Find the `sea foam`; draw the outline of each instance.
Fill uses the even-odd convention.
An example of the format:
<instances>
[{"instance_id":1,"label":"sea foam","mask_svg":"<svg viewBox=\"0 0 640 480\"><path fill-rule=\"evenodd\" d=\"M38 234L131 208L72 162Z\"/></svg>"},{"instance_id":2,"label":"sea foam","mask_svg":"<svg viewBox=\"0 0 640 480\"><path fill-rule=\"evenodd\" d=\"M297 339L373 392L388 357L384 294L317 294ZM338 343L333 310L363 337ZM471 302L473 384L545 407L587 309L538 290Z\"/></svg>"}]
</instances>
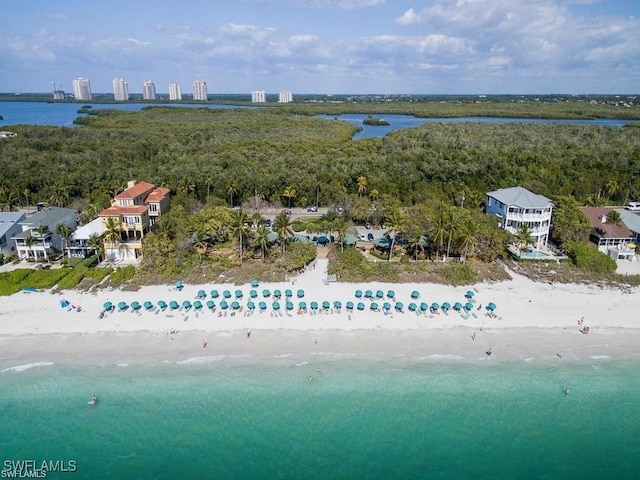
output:
<instances>
[{"instance_id":1,"label":"sea foam","mask_svg":"<svg viewBox=\"0 0 640 480\"><path fill-rule=\"evenodd\" d=\"M20 372L36 367L38 367L54 365L54 362L36 362L34 363L33 363L22 365L15 366L6 368L2 370L0 370L0 372L4 372L13 371Z\"/></svg>"}]
</instances>

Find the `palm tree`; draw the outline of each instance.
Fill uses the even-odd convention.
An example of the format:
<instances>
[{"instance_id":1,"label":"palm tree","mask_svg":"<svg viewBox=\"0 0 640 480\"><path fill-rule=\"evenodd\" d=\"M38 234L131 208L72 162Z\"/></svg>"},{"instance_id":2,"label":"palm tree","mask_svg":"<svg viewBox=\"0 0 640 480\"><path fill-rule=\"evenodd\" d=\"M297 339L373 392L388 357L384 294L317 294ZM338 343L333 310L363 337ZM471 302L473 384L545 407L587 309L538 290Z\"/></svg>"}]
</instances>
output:
<instances>
[{"instance_id":1,"label":"palm tree","mask_svg":"<svg viewBox=\"0 0 640 480\"><path fill-rule=\"evenodd\" d=\"M449 257L451 244L454 237L457 234L459 226L458 226L460 219L460 215L457 209L454 207L451 208L446 216L446 225L448 237L447 246L447 258Z\"/></svg>"},{"instance_id":2,"label":"palm tree","mask_svg":"<svg viewBox=\"0 0 640 480\"><path fill-rule=\"evenodd\" d=\"M5 194L2 210L6 212L10 212L14 210L18 203L18 201L17 197L14 192L11 189L9 192Z\"/></svg>"},{"instance_id":3,"label":"palm tree","mask_svg":"<svg viewBox=\"0 0 640 480\"><path fill-rule=\"evenodd\" d=\"M210 189L213 183L213 179L211 175L209 175L205 178L204 182L206 186L207 190L206 198L207 204L209 199L210 193Z\"/></svg>"},{"instance_id":4,"label":"palm tree","mask_svg":"<svg viewBox=\"0 0 640 480\"><path fill-rule=\"evenodd\" d=\"M278 236L281 240L282 244L282 253L284 259L286 241L290 237L294 235L290 218L284 211L279 212L274 219L274 228Z\"/></svg>"},{"instance_id":5,"label":"palm tree","mask_svg":"<svg viewBox=\"0 0 640 480\"><path fill-rule=\"evenodd\" d=\"M480 232L480 226L478 222L473 218L467 218L463 224L460 231L461 237L461 243L460 247L464 254L465 258L470 256L474 249L475 249L478 242L477 237Z\"/></svg>"},{"instance_id":6,"label":"palm tree","mask_svg":"<svg viewBox=\"0 0 640 480\"><path fill-rule=\"evenodd\" d=\"M46 225L41 224L36 229L42 243L45 259L48 263L49 259L47 252L47 249L45 240L46 240L47 233L49 233L49 227Z\"/></svg>"},{"instance_id":7,"label":"palm tree","mask_svg":"<svg viewBox=\"0 0 640 480\"><path fill-rule=\"evenodd\" d=\"M28 248L27 255L27 259L31 257L32 248L35 243L36 243L36 238L31 235L27 235L24 240L24 245ZM34 259L36 259L35 254L34 255Z\"/></svg>"},{"instance_id":8,"label":"palm tree","mask_svg":"<svg viewBox=\"0 0 640 480\"><path fill-rule=\"evenodd\" d=\"M66 251L68 247L69 242L73 234L73 230L67 225L62 223L58 223L56 227L56 233L63 239L64 243L64 250ZM70 252L67 252L69 259L70 261ZM64 258L64 251L63 256Z\"/></svg>"},{"instance_id":9,"label":"palm tree","mask_svg":"<svg viewBox=\"0 0 640 480\"><path fill-rule=\"evenodd\" d=\"M531 243L532 235L532 231L529 225L524 222L517 231L515 236L517 243L518 247L521 251L527 248L527 246Z\"/></svg>"},{"instance_id":10,"label":"palm tree","mask_svg":"<svg viewBox=\"0 0 640 480\"><path fill-rule=\"evenodd\" d=\"M369 195L369 196L373 203L374 202L379 198L379 192L378 190L374 188L375 189L371 189Z\"/></svg>"},{"instance_id":11,"label":"palm tree","mask_svg":"<svg viewBox=\"0 0 640 480\"><path fill-rule=\"evenodd\" d=\"M444 245L444 240L446 236L447 232L447 224L445 215L444 211L440 210L431 224L431 237L437 249L437 253L439 254Z\"/></svg>"},{"instance_id":12,"label":"palm tree","mask_svg":"<svg viewBox=\"0 0 640 480\"><path fill-rule=\"evenodd\" d=\"M194 249L198 253L200 262L202 262L202 253L206 254L208 246L207 239L208 241L208 235L200 229L192 233L191 239L191 243Z\"/></svg>"},{"instance_id":13,"label":"palm tree","mask_svg":"<svg viewBox=\"0 0 640 480\"><path fill-rule=\"evenodd\" d=\"M93 232L89 237L89 246L93 249L96 254L98 258L98 265L101 261L101 255L103 248L103 244L101 236Z\"/></svg>"},{"instance_id":14,"label":"palm tree","mask_svg":"<svg viewBox=\"0 0 640 480\"><path fill-rule=\"evenodd\" d=\"M611 199L616 196L616 194L620 191L620 187L618 183L615 179L610 179L605 186L605 189L610 199Z\"/></svg>"},{"instance_id":15,"label":"palm tree","mask_svg":"<svg viewBox=\"0 0 640 480\"><path fill-rule=\"evenodd\" d=\"M422 231L418 230L412 236L409 241L409 249L413 252L414 256L414 261L417 261L418 252L423 252L426 247L426 240Z\"/></svg>"},{"instance_id":16,"label":"palm tree","mask_svg":"<svg viewBox=\"0 0 640 480\"><path fill-rule=\"evenodd\" d=\"M227 194L229 195L230 203L230 207L233 208L233 201L234 197L237 192L236 188L235 188L234 184L230 184L227 190Z\"/></svg>"},{"instance_id":17,"label":"palm tree","mask_svg":"<svg viewBox=\"0 0 640 480\"><path fill-rule=\"evenodd\" d=\"M361 196L366 192L368 183L366 177L362 175L357 178L357 189L359 196Z\"/></svg>"},{"instance_id":18,"label":"palm tree","mask_svg":"<svg viewBox=\"0 0 640 480\"><path fill-rule=\"evenodd\" d=\"M611 233L612 227L617 227L621 226L622 222L622 218L619 212L615 210L612 210L607 214L606 219L606 223L610 225L609 232L609 236L611 236Z\"/></svg>"},{"instance_id":19,"label":"palm tree","mask_svg":"<svg viewBox=\"0 0 640 480\"><path fill-rule=\"evenodd\" d=\"M119 221L114 217L107 217L104 223L105 230L103 236L103 240L105 244L120 244L121 236L121 229Z\"/></svg>"},{"instance_id":20,"label":"palm tree","mask_svg":"<svg viewBox=\"0 0 640 480\"><path fill-rule=\"evenodd\" d=\"M291 208L291 200L292 198L296 198L297 194L296 190L292 187L286 187L283 193L283 197L288 198L288 208Z\"/></svg>"},{"instance_id":21,"label":"palm tree","mask_svg":"<svg viewBox=\"0 0 640 480\"><path fill-rule=\"evenodd\" d=\"M338 218L333 223L333 227L336 232L336 239L340 244L342 253L344 250L344 241L347 234L347 222L342 218Z\"/></svg>"},{"instance_id":22,"label":"palm tree","mask_svg":"<svg viewBox=\"0 0 640 480\"><path fill-rule=\"evenodd\" d=\"M233 212L232 236L237 237L239 241L240 253L240 261L242 265L243 259L243 247L246 240L249 234L247 226L249 219L248 215L241 209Z\"/></svg>"},{"instance_id":23,"label":"palm tree","mask_svg":"<svg viewBox=\"0 0 640 480\"><path fill-rule=\"evenodd\" d=\"M391 260L392 255L395 244L396 236L401 233L405 232L405 220L402 214L399 210L393 210L387 217L385 221L387 228L387 235L391 238L391 242L389 254L389 260Z\"/></svg>"},{"instance_id":24,"label":"palm tree","mask_svg":"<svg viewBox=\"0 0 640 480\"><path fill-rule=\"evenodd\" d=\"M262 261L265 262L265 252L267 248L268 244L268 237L270 232L265 226L264 224L260 224L257 228L255 234L254 240L256 245L260 247L262 256Z\"/></svg>"}]
</instances>

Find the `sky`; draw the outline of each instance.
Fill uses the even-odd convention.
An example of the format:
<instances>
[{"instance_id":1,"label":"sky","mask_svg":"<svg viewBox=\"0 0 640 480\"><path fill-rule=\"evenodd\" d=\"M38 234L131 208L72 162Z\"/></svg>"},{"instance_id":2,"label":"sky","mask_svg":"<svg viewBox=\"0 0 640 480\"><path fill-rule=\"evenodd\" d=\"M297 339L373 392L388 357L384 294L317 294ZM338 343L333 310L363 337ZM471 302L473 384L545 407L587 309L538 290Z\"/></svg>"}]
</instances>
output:
<instances>
[{"instance_id":1,"label":"sky","mask_svg":"<svg viewBox=\"0 0 640 480\"><path fill-rule=\"evenodd\" d=\"M167 93L169 83L179 83L183 93L191 93L193 80L205 79L209 94L246 93L253 91L331 94L631 94L640 92L640 0L198 0L180 1L101 0L2 0L0 7L0 92L48 92L55 86L70 93L74 77L89 78L93 93L112 93L112 78L121 77L127 81L130 93L141 93L143 80L153 80L158 93Z\"/></svg>"}]
</instances>

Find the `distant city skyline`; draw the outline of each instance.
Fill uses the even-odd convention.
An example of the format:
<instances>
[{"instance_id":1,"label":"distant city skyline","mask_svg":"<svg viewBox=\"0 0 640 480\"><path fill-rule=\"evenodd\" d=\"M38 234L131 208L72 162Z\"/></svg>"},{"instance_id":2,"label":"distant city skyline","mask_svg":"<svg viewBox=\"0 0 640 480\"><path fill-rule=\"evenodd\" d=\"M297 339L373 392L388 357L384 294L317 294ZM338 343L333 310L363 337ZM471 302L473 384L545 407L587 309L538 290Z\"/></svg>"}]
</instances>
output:
<instances>
[{"instance_id":1,"label":"distant city skyline","mask_svg":"<svg viewBox=\"0 0 640 480\"><path fill-rule=\"evenodd\" d=\"M112 79L125 78L131 94L143 93L143 83L151 78L162 95L174 83L189 92L195 79L205 79L208 94L235 94L255 91L334 94L634 94L640 91L640 1L626 0L240 0L233 2L191 1L187 10L163 1L153 5L117 0L92 4L91 9L78 0L55 3L5 0L0 22L0 92L48 92L54 88L71 92L74 78L90 78L92 92L113 93Z\"/></svg>"}]
</instances>

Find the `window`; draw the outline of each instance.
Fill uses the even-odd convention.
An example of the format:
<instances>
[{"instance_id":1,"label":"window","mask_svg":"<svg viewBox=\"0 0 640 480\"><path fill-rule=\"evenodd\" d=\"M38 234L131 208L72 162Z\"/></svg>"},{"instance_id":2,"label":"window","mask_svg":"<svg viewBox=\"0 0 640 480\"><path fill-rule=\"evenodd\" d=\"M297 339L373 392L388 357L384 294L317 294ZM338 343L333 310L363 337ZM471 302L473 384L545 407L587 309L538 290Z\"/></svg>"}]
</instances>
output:
<instances>
[{"instance_id":1,"label":"window","mask_svg":"<svg viewBox=\"0 0 640 480\"><path fill-rule=\"evenodd\" d=\"M149 211L155 213L159 211L159 205L155 203L150 203L149 206Z\"/></svg>"}]
</instances>

